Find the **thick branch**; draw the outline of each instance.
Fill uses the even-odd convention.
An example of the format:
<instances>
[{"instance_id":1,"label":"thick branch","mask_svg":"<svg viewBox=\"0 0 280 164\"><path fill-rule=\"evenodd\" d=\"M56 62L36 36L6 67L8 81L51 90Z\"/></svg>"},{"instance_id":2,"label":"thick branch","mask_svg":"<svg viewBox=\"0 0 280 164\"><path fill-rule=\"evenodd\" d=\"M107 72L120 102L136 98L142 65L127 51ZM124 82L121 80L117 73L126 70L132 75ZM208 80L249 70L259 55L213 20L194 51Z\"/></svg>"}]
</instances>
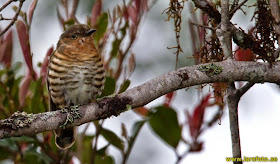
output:
<instances>
[{"instance_id":1,"label":"thick branch","mask_svg":"<svg viewBox=\"0 0 280 164\"><path fill-rule=\"evenodd\" d=\"M230 61L217 62L219 63L198 65L181 68L176 71L170 72L149 81L141 85L128 90L111 98L104 98L92 104L84 105L79 107L81 118L74 120L73 124L66 126L80 125L94 120L103 119L113 116L117 116L122 112L126 111L128 103L133 108L140 107L169 92L188 87L201 84L217 82L249 81L257 83L270 82L280 84L280 63L273 64L270 69L270 64L266 63ZM47 112L28 116L29 120L26 125L23 124L19 125L20 121L24 120L24 118L16 117L0 121L0 139L5 138L26 135L34 135L41 132L58 129L61 124L66 120L66 113L62 113L58 110L53 112ZM213 74L201 71L202 66L208 66L213 65L217 67L222 68L222 72L217 74Z\"/></svg>"}]
</instances>

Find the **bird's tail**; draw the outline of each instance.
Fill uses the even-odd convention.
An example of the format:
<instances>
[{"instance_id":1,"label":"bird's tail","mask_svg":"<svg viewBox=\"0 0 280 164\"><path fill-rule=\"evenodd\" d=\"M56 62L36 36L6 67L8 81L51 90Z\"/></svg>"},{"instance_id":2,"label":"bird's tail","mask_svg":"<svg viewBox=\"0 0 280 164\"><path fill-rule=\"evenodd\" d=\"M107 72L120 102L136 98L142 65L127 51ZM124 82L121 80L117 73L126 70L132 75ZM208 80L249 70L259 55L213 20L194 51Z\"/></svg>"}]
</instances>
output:
<instances>
[{"instance_id":1,"label":"bird's tail","mask_svg":"<svg viewBox=\"0 0 280 164\"><path fill-rule=\"evenodd\" d=\"M75 127L71 127L69 128L62 129L56 130L54 131L56 135L55 138L55 142L58 148L62 149L66 149L71 147L74 144L76 136L76 131Z\"/></svg>"}]
</instances>

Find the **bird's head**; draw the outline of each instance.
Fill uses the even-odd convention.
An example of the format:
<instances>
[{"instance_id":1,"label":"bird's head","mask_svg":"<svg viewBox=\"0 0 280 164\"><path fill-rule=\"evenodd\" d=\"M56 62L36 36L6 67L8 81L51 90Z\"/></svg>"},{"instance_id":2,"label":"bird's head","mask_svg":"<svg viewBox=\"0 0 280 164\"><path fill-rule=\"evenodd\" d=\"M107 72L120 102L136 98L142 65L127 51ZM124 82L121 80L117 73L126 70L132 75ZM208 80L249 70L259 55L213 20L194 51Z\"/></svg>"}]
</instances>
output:
<instances>
[{"instance_id":1,"label":"bird's head","mask_svg":"<svg viewBox=\"0 0 280 164\"><path fill-rule=\"evenodd\" d=\"M93 29L90 29L90 27L84 24L80 24L76 25L73 25L68 28L60 37L57 47L62 46L60 45L64 44L77 47L77 48L87 46L90 44L91 45L93 45L93 37L90 35L92 34L97 30Z\"/></svg>"}]
</instances>

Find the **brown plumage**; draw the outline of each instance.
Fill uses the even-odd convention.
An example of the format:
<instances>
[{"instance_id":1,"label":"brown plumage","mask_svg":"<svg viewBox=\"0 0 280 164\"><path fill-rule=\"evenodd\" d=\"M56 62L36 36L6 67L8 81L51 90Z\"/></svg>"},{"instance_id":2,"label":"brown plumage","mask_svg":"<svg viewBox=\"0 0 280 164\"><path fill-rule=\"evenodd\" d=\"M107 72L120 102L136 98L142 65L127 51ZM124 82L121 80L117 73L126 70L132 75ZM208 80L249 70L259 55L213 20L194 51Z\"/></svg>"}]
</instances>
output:
<instances>
[{"instance_id":1,"label":"brown plumage","mask_svg":"<svg viewBox=\"0 0 280 164\"><path fill-rule=\"evenodd\" d=\"M49 93L50 105L50 110L53 111L58 110L75 105L80 105L88 103L101 93L105 80L105 73L102 60L94 44L94 40L91 35L95 30L91 29L86 25L79 24L81 25L72 25L61 35L57 44L57 48L51 56L47 73L47 85ZM75 127L57 130L55 131L56 137L56 144L59 148L64 149L71 147L75 140Z\"/></svg>"}]
</instances>

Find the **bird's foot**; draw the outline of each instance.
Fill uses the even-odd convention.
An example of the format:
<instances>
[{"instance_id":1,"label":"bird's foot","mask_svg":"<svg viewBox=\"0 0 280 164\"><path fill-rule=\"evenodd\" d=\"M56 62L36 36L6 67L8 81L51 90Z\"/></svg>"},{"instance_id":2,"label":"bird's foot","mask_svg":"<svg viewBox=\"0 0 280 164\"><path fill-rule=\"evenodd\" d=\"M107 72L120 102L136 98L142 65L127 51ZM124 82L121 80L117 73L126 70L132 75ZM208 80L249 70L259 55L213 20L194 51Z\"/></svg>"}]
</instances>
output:
<instances>
[{"instance_id":1,"label":"bird's foot","mask_svg":"<svg viewBox=\"0 0 280 164\"><path fill-rule=\"evenodd\" d=\"M79 105L75 105L75 106L66 107L61 110L62 113L67 113L66 121L61 125L60 124L60 128L66 129L65 128L68 123L72 124L73 123L75 119L77 119L81 118L81 116L79 112Z\"/></svg>"}]
</instances>

